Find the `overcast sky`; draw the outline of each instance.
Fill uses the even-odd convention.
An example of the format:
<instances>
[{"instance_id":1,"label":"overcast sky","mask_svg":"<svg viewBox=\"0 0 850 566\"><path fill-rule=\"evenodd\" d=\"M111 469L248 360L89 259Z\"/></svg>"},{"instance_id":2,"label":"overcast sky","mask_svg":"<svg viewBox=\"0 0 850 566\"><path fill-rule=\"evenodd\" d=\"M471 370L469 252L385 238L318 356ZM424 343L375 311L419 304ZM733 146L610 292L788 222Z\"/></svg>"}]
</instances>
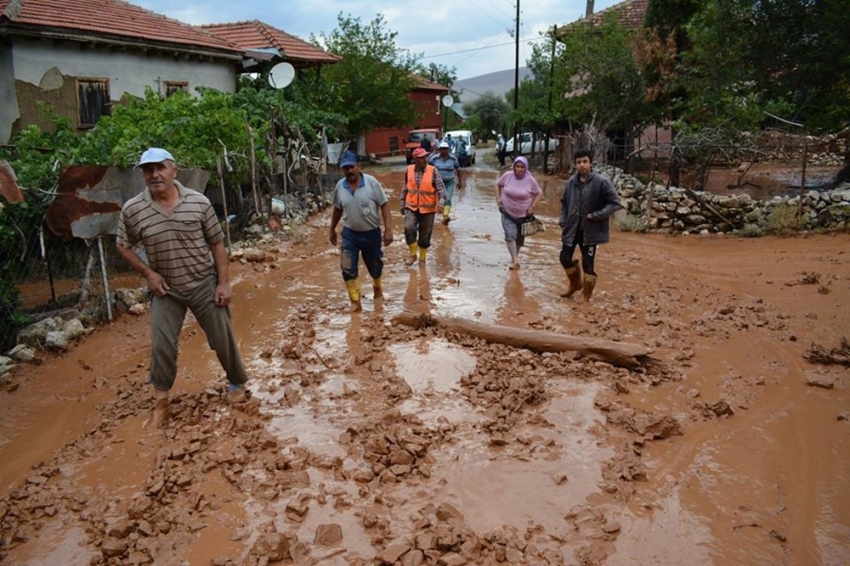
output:
<instances>
[{"instance_id":1,"label":"overcast sky","mask_svg":"<svg viewBox=\"0 0 850 566\"><path fill-rule=\"evenodd\" d=\"M455 68L459 80L497 71L514 68L515 54L513 32L515 28L516 0L430 0L422 2L393 0L128 0L134 4L189 24L222 23L257 19L307 41L311 33L318 36L337 28L337 16L340 12L360 18L363 23L368 23L379 13L383 13L388 30L397 32L396 45L422 57L426 65L431 62ZM584 15L587 0L520 0L520 67L532 53L528 42L553 25L573 22ZM595 0L595 11L600 11L614 4L619 0Z\"/></svg>"}]
</instances>

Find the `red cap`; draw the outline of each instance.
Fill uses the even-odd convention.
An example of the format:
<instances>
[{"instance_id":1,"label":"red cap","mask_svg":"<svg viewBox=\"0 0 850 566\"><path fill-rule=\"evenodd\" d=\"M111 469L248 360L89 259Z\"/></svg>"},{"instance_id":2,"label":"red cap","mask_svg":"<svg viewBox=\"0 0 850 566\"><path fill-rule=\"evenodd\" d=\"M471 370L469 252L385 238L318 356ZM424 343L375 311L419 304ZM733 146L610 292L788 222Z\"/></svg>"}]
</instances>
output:
<instances>
[{"instance_id":1,"label":"red cap","mask_svg":"<svg viewBox=\"0 0 850 566\"><path fill-rule=\"evenodd\" d=\"M427 157L428 153L425 149L420 147L415 149L412 154L413 158Z\"/></svg>"}]
</instances>

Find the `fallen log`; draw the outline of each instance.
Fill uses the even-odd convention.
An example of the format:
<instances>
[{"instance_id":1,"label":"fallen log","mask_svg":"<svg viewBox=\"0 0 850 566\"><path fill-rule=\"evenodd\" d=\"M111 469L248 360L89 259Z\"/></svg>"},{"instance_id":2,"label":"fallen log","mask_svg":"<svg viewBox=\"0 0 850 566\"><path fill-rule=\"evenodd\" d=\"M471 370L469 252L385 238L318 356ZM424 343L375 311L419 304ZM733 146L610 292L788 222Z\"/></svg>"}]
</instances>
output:
<instances>
[{"instance_id":1,"label":"fallen log","mask_svg":"<svg viewBox=\"0 0 850 566\"><path fill-rule=\"evenodd\" d=\"M584 357L601 360L619 367L638 367L649 354L649 350L642 345L613 341L590 337L580 337L539 330L534 330L484 324L456 318L434 316L404 311L392 319L393 323L420 328L433 326L477 337L489 342L498 343L539 352L556 352L573 351Z\"/></svg>"}]
</instances>

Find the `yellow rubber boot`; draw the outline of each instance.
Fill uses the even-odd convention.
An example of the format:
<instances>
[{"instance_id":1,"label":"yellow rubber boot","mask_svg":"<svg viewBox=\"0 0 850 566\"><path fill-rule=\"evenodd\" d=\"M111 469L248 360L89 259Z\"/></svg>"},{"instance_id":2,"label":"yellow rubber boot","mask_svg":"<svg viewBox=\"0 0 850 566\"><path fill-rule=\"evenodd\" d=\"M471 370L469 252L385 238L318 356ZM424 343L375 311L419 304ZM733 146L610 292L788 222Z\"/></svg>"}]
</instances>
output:
<instances>
[{"instance_id":1,"label":"yellow rubber boot","mask_svg":"<svg viewBox=\"0 0 850 566\"><path fill-rule=\"evenodd\" d=\"M419 251L419 262L421 263L425 263L426 261L427 253L428 249L426 248L420 248Z\"/></svg>"},{"instance_id":2,"label":"yellow rubber boot","mask_svg":"<svg viewBox=\"0 0 850 566\"><path fill-rule=\"evenodd\" d=\"M351 303L350 312L359 312L362 308L361 302L360 283L358 278L345 281L345 283Z\"/></svg>"},{"instance_id":3,"label":"yellow rubber boot","mask_svg":"<svg viewBox=\"0 0 850 566\"><path fill-rule=\"evenodd\" d=\"M408 260L404 263L409 266L413 264L416 260L416 257L419 250L418 243L415 242L409 245L410 253Z\"/></svg>"},{"instance_id":4,"label":"yellow rubber boot","mask_svg":"<svg viewBox=\"0 0 850 566\"><path fill-rule=\"evenodd\" d=\"M448 225L450 221L450 215L451 205L445 205L442 213L443 217L442 222L444 225Z\"/></svg>"},{"instance_id":5,"label":"yellow rubber boot","mask_svg":"<svg viewBox=\"0 0 850 566\"><path fill-rule=\"evenodd\" d=\"M583 284L582 293L585 301L589 302L593 293L597 280L597 276L595 275L585 273L583 277Z\"/></svg>"},{"instance_id":6,"label":"yellow rubber boot","mask_svg":"<svg viewBox=\"0 0 850 566\"><path fill-rule=\"evenodd\" d=\"M373 279L373 298L376 300L383 298L382 285L382 281L381 276L377 278Z\"/></svg>"},{"instance_id":7,"label":"yellow rubber boot","mask_svg":"<svg viewBox=\"0 0 850 566\"><path fill-rule=\"evenodd\" d=\"M568 278L569 284L569 288L565 293L559 294L563 298L570 298L574 294L583 288L582 281L582 275L578 266L578 260L573 260L572 266L568 268L565 268L565 272Z\"/></svg>"}]
</instances>

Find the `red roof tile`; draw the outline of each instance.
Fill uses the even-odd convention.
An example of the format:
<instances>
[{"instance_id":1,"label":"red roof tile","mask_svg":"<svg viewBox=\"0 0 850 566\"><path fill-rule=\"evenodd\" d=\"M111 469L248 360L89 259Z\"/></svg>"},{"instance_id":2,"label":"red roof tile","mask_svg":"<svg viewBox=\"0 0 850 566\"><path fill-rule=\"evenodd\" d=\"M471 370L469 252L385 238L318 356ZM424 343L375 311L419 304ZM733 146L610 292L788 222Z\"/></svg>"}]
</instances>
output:
<instances>
[{"instance_id":1,"label":"red roof tile","mask_svg":"<svg viewBox=\"0 0 850 566\"><path fill-rule=\"evenodd\" d=\"M558 26L559 31L563 29L567 29L571 26L576 24L588 22L594 25L600 25L605 17L612 13L617 14L620 24L627 29L637 29L643 27L648 6L649 0L625 0L593 14L588 18L583 18L571 23Z\"/></svg>"},{"instance_id":2,"label":"red roof tile","mask_svg":"<svg viewBox=\"0 0 850 566\"><path fill-rule=\"evenodd\" d=\"M0 0L0 30L14 26L17 30L49 31L55 33L63 33L70 37L84 35L88 37L96 35L105 40L130 40L145 44L158 43L175 47L179 46L212 49L226 52L231 57L242 52L238 46L205 31L120 0Z\"/></svg>"},{"instance_id":3,"label":"red roof tile","mask_svg":"<svg viewBox=\"0 0 850 566\"><path fill-rule=\"evenodd\" d=\"M418 90L431 90L448 92L451 89L439 83L433 82L426 78L415 74L415 78L417 83L415 88Z\"/></svg>"},{"instance_id":4,"label":"red roof tile","mask_svg":"<svg viewBox=\"0 0 850 566\"><path fill-rule=\"evenodd\" d=\"M199 27L246 50L253 49L278 48L286 60L293 63L297 66L306 66L335 63L339 61L339 57L283 31L257 20L232 23L203 25Z\"/></svg>"}]
</instances>

